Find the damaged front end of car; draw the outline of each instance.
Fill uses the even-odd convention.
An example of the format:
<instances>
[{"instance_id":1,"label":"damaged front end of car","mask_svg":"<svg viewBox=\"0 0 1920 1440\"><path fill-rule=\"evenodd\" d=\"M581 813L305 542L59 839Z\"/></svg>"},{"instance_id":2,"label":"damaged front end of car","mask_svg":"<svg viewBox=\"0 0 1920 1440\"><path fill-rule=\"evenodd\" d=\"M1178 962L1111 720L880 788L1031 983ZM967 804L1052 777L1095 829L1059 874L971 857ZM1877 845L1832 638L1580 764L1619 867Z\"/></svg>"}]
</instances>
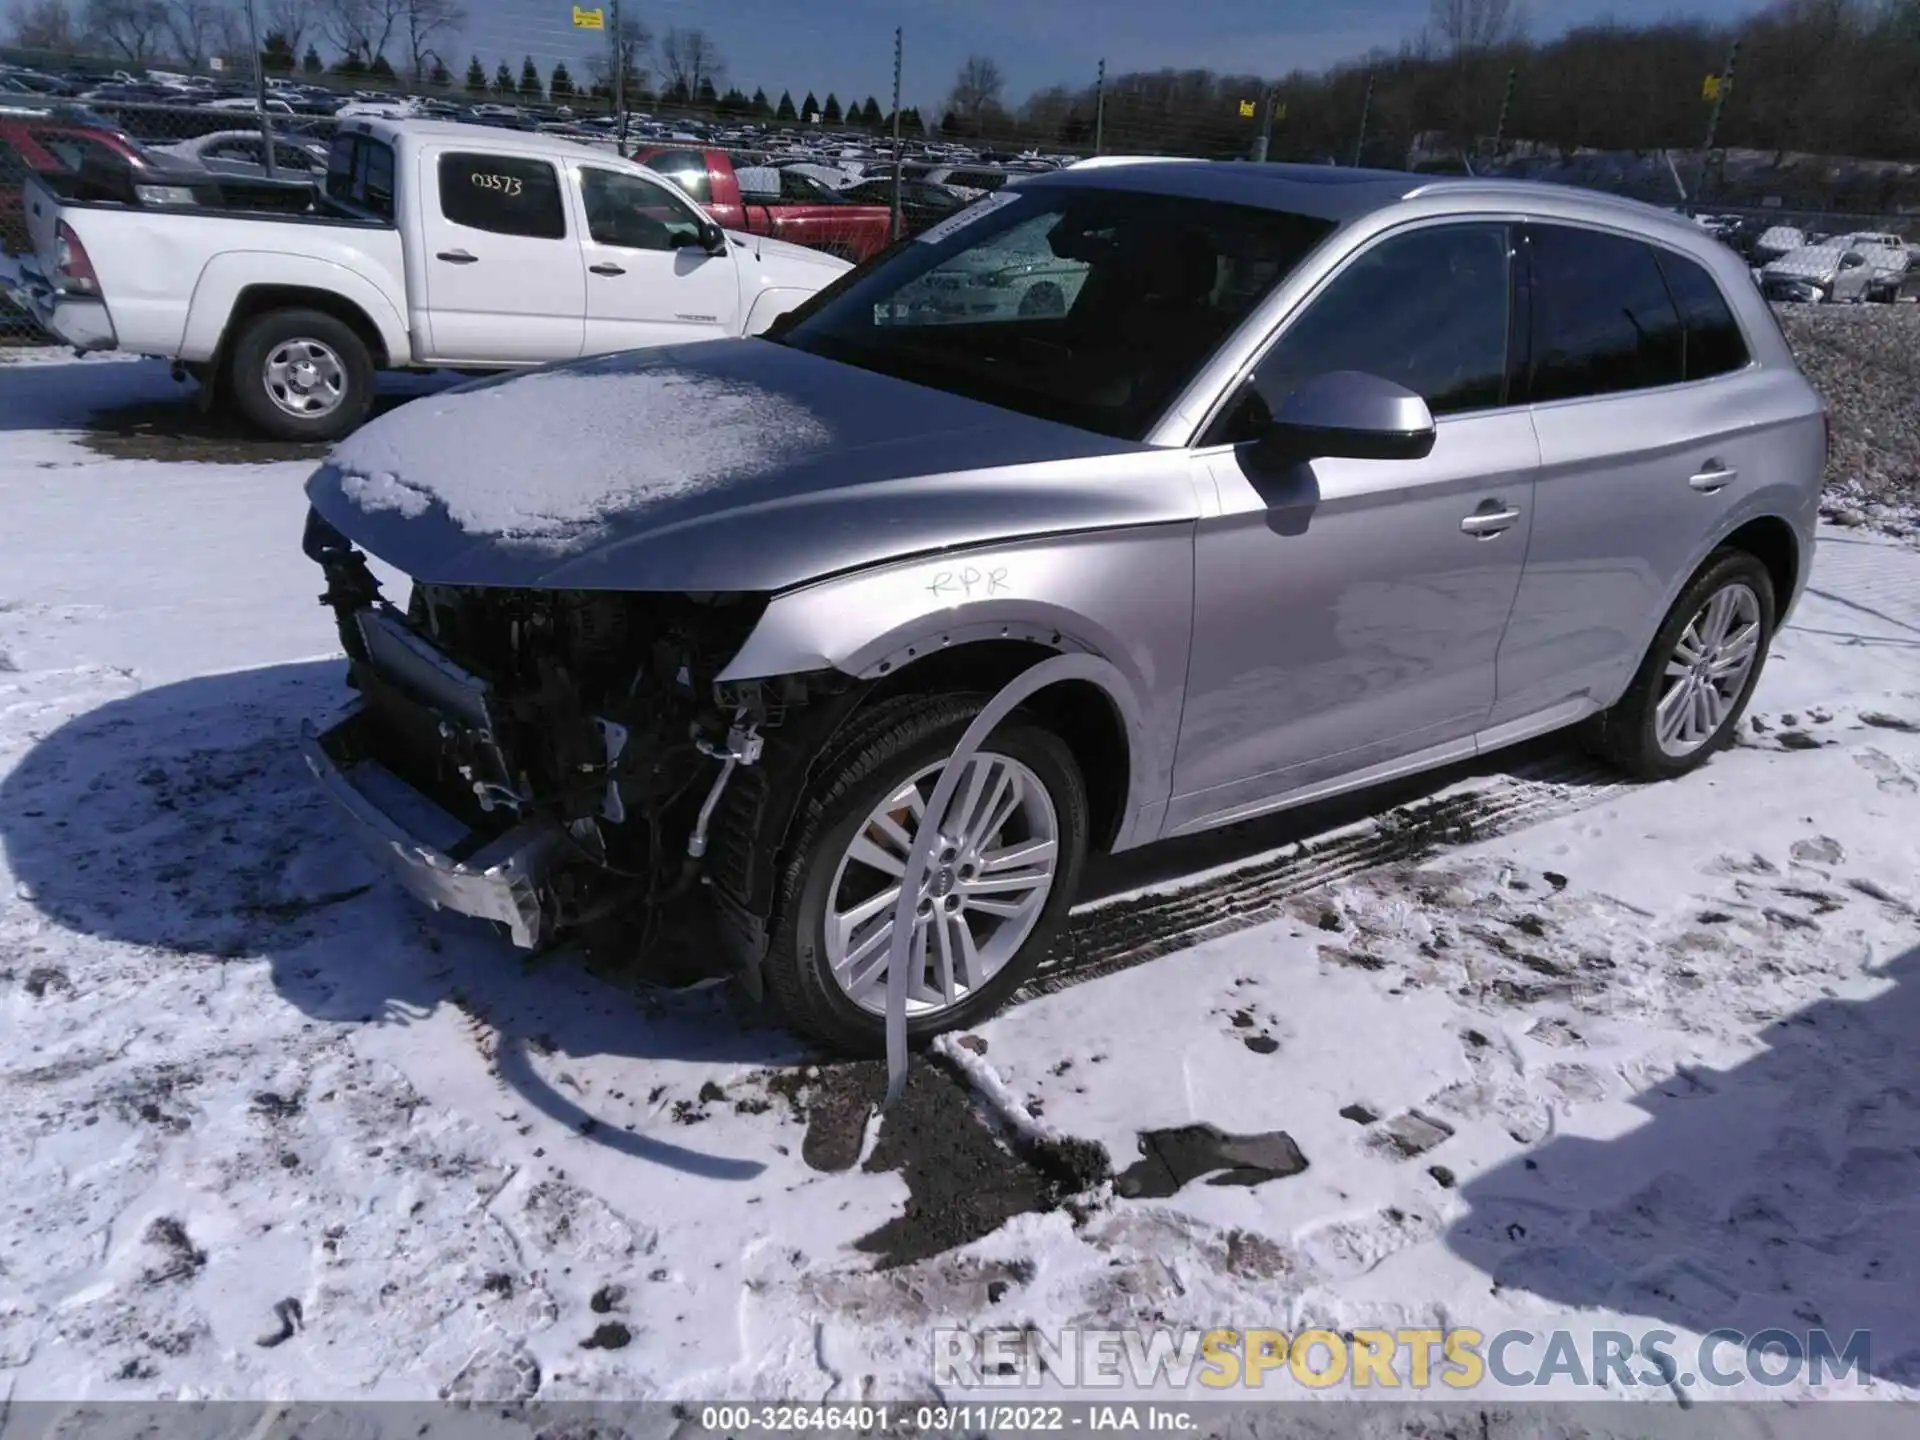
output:
<instances>
[{"instance_id":1,"label":"damaged front end of car","mask_svg":"<svg viewBox=\"0 0 1920 1440\"><path fill-rule=\"evenodd\" d=\"M322 600L335 614L354 696L339 715L303 736L305 759L367 849L406 890L432 906L495 922L523 949L539 950L593 922L665 906L702 883L716 901L730 951L749 970L764 946L764 923L772 895L771 853L804 781L805 757L852 703L848 677L830 671L725 685L716 679L763 614L769 596L744 593L653 593L413 584L404 610L383 595L364 555L317 512L310 513L303 547L327 577Z\"/></svg>"}]
</instances>

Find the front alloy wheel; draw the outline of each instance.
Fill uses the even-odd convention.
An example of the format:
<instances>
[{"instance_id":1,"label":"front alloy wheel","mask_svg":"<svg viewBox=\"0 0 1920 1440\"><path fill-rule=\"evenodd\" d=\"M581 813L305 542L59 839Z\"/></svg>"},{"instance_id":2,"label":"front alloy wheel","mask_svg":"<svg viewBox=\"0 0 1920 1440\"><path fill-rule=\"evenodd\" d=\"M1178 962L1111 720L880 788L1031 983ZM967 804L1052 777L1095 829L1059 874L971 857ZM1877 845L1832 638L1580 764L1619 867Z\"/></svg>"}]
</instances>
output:
<instances>
[{"instance_id":1,"label":"front alloy wheel","mask_svg":"<svg viewBox=\"0 0 1920 1440\"><path fill-rule=\"evenodd\" d=\"M884 1049L888 972L902 887L912 882L912 930L907 939L909 1036L916 1041L977 1022L1001 1005L1034 972L1071 904L1090 830L1085 785L1072 752L1057 733L1018 713L996 729L963 773L944 814L933 819L927 806L959 739L986 701L980 696L932 695L892 697L855 719L820 762L785 863L763 971L768 990L795 1028L842 1051L875 1055ZM907 863L915 838L931 823L938 834L925 873L909 882Z\"/></svg>"},{"instance_id":2,"label":"front alloy wheel","mask_svg":"<svg viewBox=\"0 0 1920 1440\"><path fill-rule=\"evenodd\" d=\"M928 871L917 884L910 950L908 1013L922 1016L954 1007L986 985L1020 950L1038 921L1054 883L1059 849L1057 811L1033 769L1008 756L982 751L972 759L941 820ZM854 1005L884 1016L896 911L911 847L927 821L927 806L945 764L927 766L879 803L845 849L834 873L826 927L826 958L835 982Z\"/></svg>"}]
</instances>

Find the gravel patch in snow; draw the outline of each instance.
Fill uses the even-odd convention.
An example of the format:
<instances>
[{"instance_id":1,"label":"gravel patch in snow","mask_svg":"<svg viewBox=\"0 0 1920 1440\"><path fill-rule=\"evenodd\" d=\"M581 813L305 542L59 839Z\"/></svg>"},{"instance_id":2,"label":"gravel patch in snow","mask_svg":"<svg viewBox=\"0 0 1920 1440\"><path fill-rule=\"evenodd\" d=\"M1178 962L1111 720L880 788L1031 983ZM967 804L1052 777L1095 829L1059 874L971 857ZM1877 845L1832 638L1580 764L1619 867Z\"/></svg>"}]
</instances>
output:
<instances>
[{"instance_id":1,"label":"gravel patch in snow","mask_svg":"<svg viewBox=\"0 0 1920 1440\"><path fill-rule=\"evenodd\" d=\"M1823 517L1839 525L1871 528L1902 537L1920 534L1920 305L1782 305L1774 308L1801 368L1832 407L1833 441L1827 472Z\"/></svg>"},{"instance_id":2,"label":"gravel patch in snow","mask_svg":"<svg viewBox=\"0 0 1920 1440\"><path fill-rule=\"evenodd\" d=\"M825 446L831 432L804 406L758 387L672 369L600 373L571 369L539 372L415 401L363 427L334 450L333 460L348 477L344 489L363 509L422 514L436 500L467 533L532 541L567 539L593 529L616 513L661 505L710 485L765 473L798 454Z\"/></svg>"}]
</instances>

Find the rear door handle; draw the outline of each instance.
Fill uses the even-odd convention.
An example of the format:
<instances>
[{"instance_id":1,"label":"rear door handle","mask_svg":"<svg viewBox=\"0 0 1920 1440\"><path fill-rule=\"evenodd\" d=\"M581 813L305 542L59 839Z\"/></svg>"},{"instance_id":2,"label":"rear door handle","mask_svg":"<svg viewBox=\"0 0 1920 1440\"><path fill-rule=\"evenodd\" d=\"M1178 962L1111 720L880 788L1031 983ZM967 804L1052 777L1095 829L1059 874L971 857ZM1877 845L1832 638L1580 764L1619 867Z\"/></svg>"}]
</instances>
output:
<instances>
[{"instance_id":1,"label":"rear door handle","mask_svg":"<svg viewBox=\"0 0 1920 1440\"><path fill-rule=\"evenodd\" d=\"M463 265L477 262L478 257L462 249L437 252L436 258L442 261Z\"/></svg>"},{"instance_id":2,"label":"rear door handle","mask_svg":"<svg viewBox=\"0 0 1920 1440\"><path fill-rule=\"evenodd\" d=\"M1491 538L1509 529L1519 519L1520 511L1516 508L1506 508L1492 509L1482 508L1462 519L1460 526L1462 532L1477 538Z\"/></svg>"},{"instance_id":3,"label":"rear door handle","mask_svg":"<svg viewBox=\"0 0 1920 1440\"><path fill-rule=\"evenodd\" d=\"M612 263L605 262L592 265L588 268L592 273L605 276L617 276L626 273L624 268Z\"/></svg>"},{"instance_id":4,"label":"rear door handle","mask_svg":"<svg viewBox=\"0 0 1920 1440\"><path fill-rule=\"evenodd\" d=\"M1704 493L1714 493L1724 488L1737 477L1737 470L1722 465L1711 460L1705 468L1689 477L1688 483L1694 490Z\"/></svg>"}]
</instances>

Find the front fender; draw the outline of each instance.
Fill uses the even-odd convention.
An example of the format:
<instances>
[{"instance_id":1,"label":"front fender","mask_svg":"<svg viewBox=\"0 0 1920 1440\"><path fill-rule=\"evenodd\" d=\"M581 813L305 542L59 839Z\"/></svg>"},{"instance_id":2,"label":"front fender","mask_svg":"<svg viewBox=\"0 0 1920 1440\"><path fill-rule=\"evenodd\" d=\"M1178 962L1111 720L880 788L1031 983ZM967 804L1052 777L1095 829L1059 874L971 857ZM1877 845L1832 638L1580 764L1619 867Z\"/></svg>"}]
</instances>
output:
<instances>
[{"instance_id":1,"label":"front fender","mask_svg":"<svg viewBox=\"0 0 1920 1440\"><path fill-rule=\"evenodd\" d=\"M251 286L295 287L326 292L348 301L362 311L380 334L390 366L404 366L412 361L407 323L383 290L360 272L330 260L293 254L232 251L216 255L204 266L195 286L180 347L180 359L192 361L210 361L217 353L240 295Z\"/></svg>"},{"instance_id":2,"label":"front fender","mask_svg":"<svg viewBox=\"0 0 1920 1440\"><path fill-rule=\"evenodd\" d=\"M1093 681L1108 695L1127 732L1130 764L1119 849L1151 839L1170 790L1192 627L1193 525L1185 522L1020 541L884 565L812 584L777 595L718 681L725 683L830 669L868 681L899 672L955 646L1004 641L1032 643L1097 659Z\"/></svg>"}]
</instances>

